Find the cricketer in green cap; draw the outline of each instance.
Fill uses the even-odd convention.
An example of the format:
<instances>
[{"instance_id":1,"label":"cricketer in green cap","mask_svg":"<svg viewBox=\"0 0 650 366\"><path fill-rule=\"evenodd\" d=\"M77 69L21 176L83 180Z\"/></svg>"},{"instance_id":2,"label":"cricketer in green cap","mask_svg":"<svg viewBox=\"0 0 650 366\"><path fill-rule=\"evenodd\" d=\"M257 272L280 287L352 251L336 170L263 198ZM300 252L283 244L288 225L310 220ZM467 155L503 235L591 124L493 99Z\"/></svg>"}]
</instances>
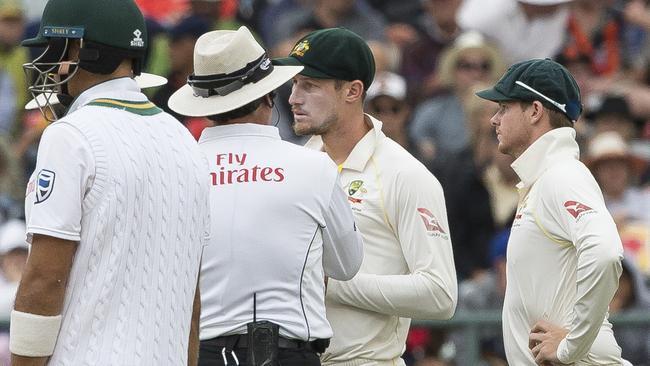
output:
<instances>
[{"instance_id":1,"label":"cricketer in green cap","mask_svg":"<svg viewBox=\"0 0 650 366\"><path fill-rule=\"evenodd\" d=\"M288 57L272 60L275 65L304 66L303 70L300 74L309 77L323 79L335 79L348 81L359 80L364 83L364 90L368 90L373 80L375 72L375 64L373 55L365 40L355 33L344 28L328 28L311 32L298 41Z\"/></svg>"},{"instance_id":2,"label":"cricketer in green cap","mask_svg":"<svg viewBox=\"0 0 650 366\"><path fill-rule=\"evenodd\" d=\"M580 91L574 78L563 66L549 59L534 59L517 63L511 66L496 84L490 89L479 91L476 95L482 98L499 103L499 110L492 119L492 123L496 128L500 152L517 157L541 135L551 129L562 127L572 127L579 117L582 111L582 105L580 99ZM513 111L519 112L518 106L521 110L521 115L515 116Z\"/></svg>"},{"instance_id":3,"label":"cricketer in green cap","mask_svg":"<svg viewBox=\"0 0 650 366\"><path fill-rule=\"evenodd\" d=\"M579 87L566 69L550 59L522 61L512 66L493 88L479 92L477 96L499 103L499 109L490 121L496 130L499 151L515 158L511 165L520 181L517 185L520 198L507 245L506 286L503 310L503 335L507 362L511 365L629 365L621 357L621 351L607 318L608 307L618 287L623 249L616 225L605 204L601 190L588 168L581 161L574 125L582 110Z\"/></svg>"},{"instance_id":4,"label":"cricketer in green cap","mask_svg":"<svg viewBox=\"0 0 650 366\"><path fill-rule=\"evenodd\" d=\"M34 81L29 90L34 98L41 94L48 95L59 94L58 99L62 104L69 104L74 96L68 89L68 82L82 69L92 74L111 75L124 60L132 60L132 77L141 74L142 63L148 46L147 31L143 15L133 0L49 0L42 15L40 28L36 37L22 41L24 47L46 47L45 51L33 61L24 65L24 69ZM49 102L40 107L47 119L51 119L55 110ZM75 57L70 57L69 52L75 47Z\"/></svg>"},{"instance_id":5,"label":"cricketer in green cap","mask_svg":"<svg viewBox=\"0 0 650 366\"><path fill-rule=\"evenodd\" d=\"M477 93L479 97L496 102L517 100L530 102L537 100L550 109L554 109L566 115L571 122L576 122L582 110L579 88L575 80L568 70L558 63L549 59L535 59L517 63L511 66L494 87Z\"/></svg>"}]
</instances>

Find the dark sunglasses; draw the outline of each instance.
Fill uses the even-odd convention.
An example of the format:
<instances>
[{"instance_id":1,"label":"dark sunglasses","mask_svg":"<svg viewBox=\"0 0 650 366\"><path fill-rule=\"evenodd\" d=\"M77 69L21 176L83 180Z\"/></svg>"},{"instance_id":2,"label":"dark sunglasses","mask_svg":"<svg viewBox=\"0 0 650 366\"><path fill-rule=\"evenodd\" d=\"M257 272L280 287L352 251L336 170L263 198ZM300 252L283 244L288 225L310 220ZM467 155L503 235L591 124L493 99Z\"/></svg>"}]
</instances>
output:
<instances>
[{"instance_id":1,"label":"dark sunglasses","mask_svg":"<svg viewBox=\"0 0 650 366\"><path fill-rule=\"evenodd\" d=\"M490 71L492 66L490 62L489 61L477 62L469 62L464 60L460 60L456 63L456 67L458 70L469 71L476 70L484 72L486 72Z\"/></svg>"},{"instance_id":2,"label":"dark sunglasses","mask_svg":"<svg viewBox=\"0 0 650 366\"><path fill-rule=\"evenodd\" d=\"M369 109L374 112L378 114L396 114L400 113L403 109L404 105L399 103L395 103L387 106L379 105L376 104L371 102L369 106Z\"/></svg>"}]
</instances>

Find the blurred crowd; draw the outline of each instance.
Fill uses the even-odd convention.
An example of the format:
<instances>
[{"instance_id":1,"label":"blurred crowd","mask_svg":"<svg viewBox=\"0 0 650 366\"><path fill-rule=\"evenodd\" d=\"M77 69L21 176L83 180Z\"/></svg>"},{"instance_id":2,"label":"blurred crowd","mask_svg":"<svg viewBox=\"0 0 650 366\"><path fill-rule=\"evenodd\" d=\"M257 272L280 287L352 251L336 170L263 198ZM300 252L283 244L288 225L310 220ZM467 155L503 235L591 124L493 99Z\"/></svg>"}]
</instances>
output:
<instances>
[{"instance_id":1,"label":"blurred crowd","mask_svg":"<svg viewBox=\"0 0 650 366\"><path fill-rule=\"evenodd\" d=\"M518 202L517 177L510 167L511 157L498 153L496 136L489 121L497 106L475 97L474 93L496 81L511 63L532 58L551 58L565 65L575 76L581 88L585 112L575 126L584 163L592 170L619 229L626 255L619 290L610 307L610 313L632 310L650 311L650 64L650 5L644 0L158 0L137 0L147 18L151 43L145 71L167 77L168 85L147 91L155 103L169 112L166 99L185 83L192 70L193 45L201 34L214 29L235 29L244 24L254 31L272 57L286 56L297 39L313 29L343 26L359 34L371 44L378 70L366 99L366 111L384 122L384 132L411 152L440 180L444 189L460 289L458 310L500 310L505 288L505 255L510 226ZM22 39L36 35L45 0L0 0L0 320L8 319L11 301L28 250L24 243L23 200L26 181L35 163L35 151L40 135L47 123L39 111L23 109L30 97L22 64L36 56L19 45ZM464 365L462 336L414 328L409 338L406 357L413 366ZM636 365L650 365L650 328L615 329L624 357ZM291 86L279 89L275 118L283 138L299 144L305 142L290 129L292 116L287 101ZM484 365L505 365L499 329L488 329L480 338ZM210 122L204 119L175 116L197 137Z\"/></svg>"}]
</instances>

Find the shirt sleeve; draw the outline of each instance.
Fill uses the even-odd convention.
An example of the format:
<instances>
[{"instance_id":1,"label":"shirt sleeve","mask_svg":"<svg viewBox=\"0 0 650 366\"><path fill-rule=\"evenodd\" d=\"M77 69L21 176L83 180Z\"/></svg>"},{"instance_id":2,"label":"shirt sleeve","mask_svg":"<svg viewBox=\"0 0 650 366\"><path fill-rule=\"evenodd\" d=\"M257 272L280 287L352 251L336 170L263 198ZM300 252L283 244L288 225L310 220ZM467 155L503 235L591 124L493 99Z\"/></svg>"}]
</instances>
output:
<instances>
[{"instance_id":1,"label":"shirt sleeve","mask_svg":"<svg viewBox=\"0 0 650 366\"><path fill-rule=\"evenodd\" d=\"M345 281L351 279L358 271L361 266L363 258L363 248L362 239L360 233L357 229L351 209L347 201L347 197L344 192L337 178L333 188L329 204L324 214L325 225L322 229L323 243L323 265L324 271L327 276L337 280Z\"/></svg>"},{"instance_id":2,"label":"shirt sleeve","mask_svg":"<svg viewBox=\"0 0 650 366\"><path fill-rule=\"evenodd\" d=\"M453 316L457 302L457 281L442 188L436 179L422 166L422 171L416 170L403 171L385 199L388 203L386 209L409 269L409 274L387 275L360 273L350 281L344 283L333 281L328 284L328 297L345 304L380 313L404 317L426 319L447 319Z\"/></svg>"},{"instance_id":3,"label":"shirt sleeve","mask_svg":"<svg viewBox=\"0 0 650 366\"><path fill-rule=\"evenodd\" d=\"M83 202L87 193L91 188L95 170L94 159L90 146L79 130L67 123L59 122L49 126L44 132L39 145L36 166L27 188L25 200L28 241L31 241L33 234L40 234L72 241L80 241Z\"/></svg>"},{"instance_id":4,"label":"shirt sleeve","mask_svg":"<svg viewBox=\"0 0 650 366\"><path fill-rule=\"evenodd\" d=\"M576 166L570 165L551 173L549 178L542 185L540 194L544 211L552 221L547 223L552 230L556 226L561 239L566 239L574 244L577 255L577 292L567 336L560 343L557 352L558 359L563 363L573 363L583 358L589 351L607 315L608 307L618 287L618 280L622 270L623 249L614 221L605 206L601 191L593 177L583 165Z\"/></svg>"}]
</instances>

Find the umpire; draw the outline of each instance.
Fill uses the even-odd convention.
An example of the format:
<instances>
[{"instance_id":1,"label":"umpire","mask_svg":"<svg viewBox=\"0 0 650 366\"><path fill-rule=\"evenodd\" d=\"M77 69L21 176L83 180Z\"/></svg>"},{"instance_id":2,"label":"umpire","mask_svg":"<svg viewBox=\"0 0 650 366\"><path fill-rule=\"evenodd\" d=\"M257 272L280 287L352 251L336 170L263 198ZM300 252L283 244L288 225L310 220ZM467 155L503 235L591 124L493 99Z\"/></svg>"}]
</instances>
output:
<instances>
[{"instance_id":1,"label":"umpire","mask_svg":"<svg viewBox=\"0 0 650 366\"><path fill-rule=\"evenodd\" d=\"M200 37L194 49L194 71L187 83L168 100L170 108L183 115L210 118L217 126L204 130L199 142L210 166L212 238L204 252L201 277L200 365L320 365L319 356L325 349L333 333L324 313L325 276L341 280L351 279L360 267L363 255L361 238L357 231L347 199L340 186L336 167L326 154L306 149L281 140L277 128L269 125L272 115L274 90L302 70L301 66L274 66L245 26L236 31L212 31Z\"/></svg>"}]
</instances>

